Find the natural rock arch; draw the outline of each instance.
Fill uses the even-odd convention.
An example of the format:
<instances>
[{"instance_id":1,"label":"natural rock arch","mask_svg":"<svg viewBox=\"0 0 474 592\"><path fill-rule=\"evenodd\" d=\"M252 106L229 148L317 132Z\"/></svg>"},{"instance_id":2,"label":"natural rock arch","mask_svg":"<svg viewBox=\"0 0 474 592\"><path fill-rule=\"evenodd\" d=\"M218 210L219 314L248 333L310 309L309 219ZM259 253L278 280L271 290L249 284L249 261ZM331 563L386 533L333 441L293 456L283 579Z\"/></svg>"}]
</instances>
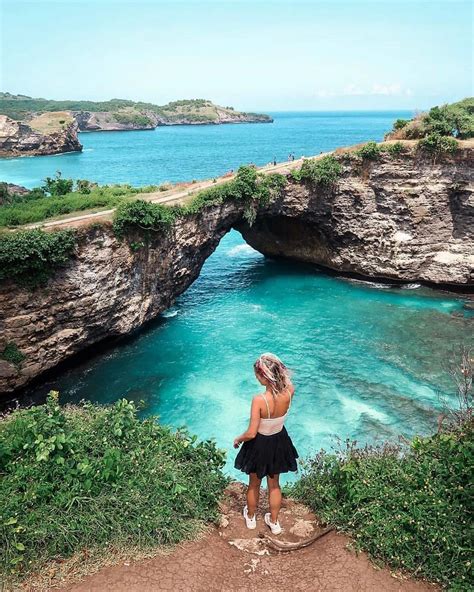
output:
<instances>
[{"instance_id":1,"label":"natural rock arch","mask_svg":"<svg viewBox=\"0 0 474 592\"><path fill-rule=\"evenodd\" d=\"M346 273L405 281L419 281L468 288L473 286L474 253L473 149L464 148L437 164L409 153L397 158L385 155L370 166L369 174L362 178L359 171L348 166L336 187L323 189L289 180L281 196L260 210L252 227L245 221L242 203L231 202L210 206L191 216L177 219L169 230L153 234L142 248L133 251L127 241L117 241L110 224L97 227L79 228L77 255L43 287L32 293L9 282L0 283L0 351L6 343L13 343L26 357L20 368L0 359L0 393L10 393L88 347L112 336L124 335L137 329L167 308L198 276L203 264L231 228L239 230L250 245L266 255L283 256L324 266ZM137 235L136 243L144 239Z\"/></svg>"}]
</instances>

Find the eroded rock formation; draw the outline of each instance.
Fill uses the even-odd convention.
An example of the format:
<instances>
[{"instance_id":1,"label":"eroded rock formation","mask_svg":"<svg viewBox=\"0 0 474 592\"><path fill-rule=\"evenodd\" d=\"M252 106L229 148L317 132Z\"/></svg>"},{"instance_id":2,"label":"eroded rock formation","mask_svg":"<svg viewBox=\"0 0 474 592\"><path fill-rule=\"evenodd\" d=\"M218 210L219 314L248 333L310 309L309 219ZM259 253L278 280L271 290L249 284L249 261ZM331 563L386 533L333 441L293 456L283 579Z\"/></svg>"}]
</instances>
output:
<instances>
[{"instance_id":1,"label":"eroded rock formation","mask_svg":"<svg viewBox=\"0 0 474 592\"><path fill-rule=\"evenodd\" d=\"M45 121L45 117L41 116L30 122L28 124L16 121L4 115L0 115L0 157L44 155L56 154L82 150L82 146L78 139L78 126L75 120L68 114L64 114L63 119L57 119L58 114L54 114L56 121L51 125ZM35 128L35 122L41 118L40 125Z\"/></svg>"},{"instance_id":2,"label":"eroded rock formation","mask_svg":"<svg viewBox=\"0 0 474 592\"><path fill-rule=\"evenodd\" d=\"M14 343L25 357L20 368L0 360L0 392L12 392L74 354L108 337L127 334L165 310L197 278L203 264L229 229L238 228L250 244L265 254L283 256L369 277L456 285L466 288L474 283L474 237L473 148L463 148L454 156L444 157L436 163L414 152L396 157L385 154L376 162L345 164L341 180L332 188L312 187L289 179L281 196L259 211L252 227L243 220L243 204L230 202L207 208L195 215L176 221L171 230L154 234L149 244L135 251L115 238L110 224L100 227L80 228L76 257L44 287L32 293L9 282L0 283L0 351L9 343Z\"/></svg>"}]
</instances>

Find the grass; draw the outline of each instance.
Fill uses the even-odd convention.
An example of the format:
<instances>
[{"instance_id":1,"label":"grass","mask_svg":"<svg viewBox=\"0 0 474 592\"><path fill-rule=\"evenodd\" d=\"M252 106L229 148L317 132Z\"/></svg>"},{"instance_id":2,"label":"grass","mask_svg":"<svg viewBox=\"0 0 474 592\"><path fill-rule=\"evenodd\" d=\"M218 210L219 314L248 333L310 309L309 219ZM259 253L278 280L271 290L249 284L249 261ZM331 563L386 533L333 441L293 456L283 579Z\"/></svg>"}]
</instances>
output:
<instances>
[{"instance_id":1,"label":"grass","mask_svg":"<svg viewBox=\"0 0 474 592\"><path fill-rule=\"evenodd\" d=\"M138 194L152 190L156 190L156 187L135 188L128 185L113 185L111 186L92 187L89 193L83 193L76 191L59 196L41 196L30 199L26 197L7 205L0 207L0 227L13 227L38 222L67 214L98 208L112 208L130 199L134 199Z\"/></svg>"},{"instance_id":2,"label":"grass","mask_svg":"<svg viewBox=\"0 0 474 592\"><path fill-rule=\"evenodd\" d=\"M77 407L59 407L56 393L51 393L46 404L26 410L15 411L0 420L0 568L4 578L17 583L37 573L45 571L52 561L73 557L82 553L95 561L108 554L110 548L145 552L193 537L208 523L218 517L218 502L227 482L221 471L225 456L211 441L199 442L183 430L175 432L158 424L154 418L140 420L134 405L124 400L106 407L87 404Z\"/></svg>"},{"instance_id":3,"label":"grass","mask_svg":"<svg viewBox=\"0 0 474 592\"><path fill-rule=\"evenodd\" d=\"M68 112L54 112L50 113L45 113L35 117L27 123L34 130L46 135L59 131L73 122L73 119Z\"/></svg>"}]
</instances>

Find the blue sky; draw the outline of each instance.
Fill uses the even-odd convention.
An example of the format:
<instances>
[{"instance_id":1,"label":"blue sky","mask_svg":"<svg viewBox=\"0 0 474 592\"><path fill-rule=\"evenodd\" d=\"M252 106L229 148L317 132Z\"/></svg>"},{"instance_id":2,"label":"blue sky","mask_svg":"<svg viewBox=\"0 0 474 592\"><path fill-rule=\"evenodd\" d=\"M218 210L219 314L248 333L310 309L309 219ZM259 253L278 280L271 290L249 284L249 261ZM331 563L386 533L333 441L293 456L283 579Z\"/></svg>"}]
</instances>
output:
<instances>
[{"instance_id":1,"label":"blue sky","mask_svg":"<svg viewBox=\"0 0 474 592\"><path fill-rule=\"evenodd\" d=\"M433 1L398 0L358 1L232 1L222 0L211 2L185 1L62 0L50 1L0 0L2 36L0 63L0 85L2 90L50 98L106 99L116 97L162 103L181 98L209 98L218 103L242 109L278 110L317 109L419 109L473 95L473 34L472 3L457 0Z\"/></svg>"}]
</instances>

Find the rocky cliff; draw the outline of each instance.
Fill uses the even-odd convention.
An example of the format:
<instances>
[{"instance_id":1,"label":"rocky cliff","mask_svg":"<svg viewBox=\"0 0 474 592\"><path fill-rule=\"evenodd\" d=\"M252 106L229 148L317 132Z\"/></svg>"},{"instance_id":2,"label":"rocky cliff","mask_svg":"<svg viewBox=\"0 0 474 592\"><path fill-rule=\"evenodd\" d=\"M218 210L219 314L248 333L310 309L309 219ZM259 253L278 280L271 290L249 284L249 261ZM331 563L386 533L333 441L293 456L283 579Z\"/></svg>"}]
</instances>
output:
<instances>
[{"instance_id":1,"label":"rocky cliff","mask_svg":"<svg viewBox=\"0 0 474 592\"><path fill-rule=\"evenodd\" d=\"M15 121L4 115L0 115L0 157L26 156L56 154L82 150L82 146L77 137L78 127L77 122L67 113L58 112L53 114L44 114L26 123Z\"/></svg>"},{"instance_id":2,"label":"rocky cliff","mask_svg":"<svg viewBox=\"0 0 474 592\"><path fill-rule=\"evenodd\" d=\"M113 131L153 129L163 125L194 125L236 123L268 123L274 120L266 114L247 113L237 111L232 107L223 107L205 99L178 100L162 105L119 99L99 102L93 101L70 100L58 101L0 92L0 113L12 119L28 124L33 119L42 114L51 117L60 112L76 119L79 131Z\"/></svg>"},{"instance_id":3,"label":"rocky cliff","mask_svg":"<svg viewBox=\"0 0 474 592\"><path fill-rule=\"evenodd\" d=\"M436 162L414 151L398 156L384 154L375 162L347 161L338 182L332 187L313 186L293 181L290 175L281 195L259 211L252 227L244 221L242 203L232 202L208 207L196 214L177 220L170 230L156 233L147 245L135 251L115 238L111 226L80 228L75 258L44 287L32 293L9 282L0 283L0 352L9 344L14 344L25 358L19 367L0 360L0 392L12 392L74 354L109 337L127 334L165 310L197 277L203 264L228 229L237 228L250 244L265 254L288 257L367 277L456 285L467 289L474 284L474 240L473 147L464 147L452 156L446 156ZM131 239L137 244L140 235Z\"/></svg>"}]
</instances>

